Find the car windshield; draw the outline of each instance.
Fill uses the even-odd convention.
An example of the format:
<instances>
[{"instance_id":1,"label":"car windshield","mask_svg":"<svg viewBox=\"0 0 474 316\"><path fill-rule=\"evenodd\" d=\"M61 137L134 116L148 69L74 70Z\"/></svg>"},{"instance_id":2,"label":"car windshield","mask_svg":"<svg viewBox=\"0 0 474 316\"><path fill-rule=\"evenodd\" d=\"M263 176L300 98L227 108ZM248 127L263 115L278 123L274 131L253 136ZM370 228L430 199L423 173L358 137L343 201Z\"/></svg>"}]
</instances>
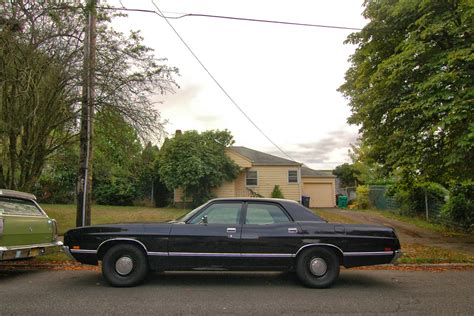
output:
<instances>
[{"instance_id":1,"label":"car windshield","mask_svg":"<svg viewBox=\"0 0 474 316\"><path fill-rule=\"evenodd\" d=\"M193 216L204 207L207 203L206 203L199 206L188 213L174 220L174 222L185 222Z\"/></svg>"}]
</instances>

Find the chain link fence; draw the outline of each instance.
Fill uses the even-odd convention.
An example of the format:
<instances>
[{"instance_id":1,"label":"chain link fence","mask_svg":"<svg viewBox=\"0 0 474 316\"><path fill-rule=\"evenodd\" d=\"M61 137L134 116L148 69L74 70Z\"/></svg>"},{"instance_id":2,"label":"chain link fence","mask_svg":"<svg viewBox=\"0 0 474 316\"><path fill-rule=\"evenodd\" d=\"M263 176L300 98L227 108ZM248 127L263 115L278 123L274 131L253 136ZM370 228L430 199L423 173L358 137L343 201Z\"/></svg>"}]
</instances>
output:
<instances>
[{"instance_id":1,"label":"chain link fence","mask_svg":"<svg viewBox=\"0 0 474 316\"><path fill-rule=\"evenodd\" d=\"M371 205L378 210L397 212L404 211L402 205L393 197L388 196L387 193L389 186L385 185L369 185L369 200ZM445 201L434 195L429 192L425 191L424 195L424 203L425 217L428 219L439 219L442 207L445 203ZM348 202L355 201L357 198L356 187L348 187L344 188L341 188L341 193L348 196Z\"/></svg>"}]
</instances>

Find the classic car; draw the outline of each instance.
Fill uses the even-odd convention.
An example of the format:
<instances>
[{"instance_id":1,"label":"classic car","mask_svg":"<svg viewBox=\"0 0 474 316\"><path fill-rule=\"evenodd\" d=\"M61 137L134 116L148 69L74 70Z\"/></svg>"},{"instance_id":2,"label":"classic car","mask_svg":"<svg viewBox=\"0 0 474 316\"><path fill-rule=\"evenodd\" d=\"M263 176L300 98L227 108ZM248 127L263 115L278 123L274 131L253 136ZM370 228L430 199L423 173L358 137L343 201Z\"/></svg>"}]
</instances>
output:
<instances>
[{"instance_id":1,"label":"classic car","mask_svg":"<svg viewBox=\"0 0 474 316\"><path fill-rule=\"evenodd\" d=\"M102 273L106 281L114 287L133 286L143 281L149 271L206 270L254 270L295 271L302 283L309 287L322 288L331 286L338 277L341 265L348 267L393 263L401 254L400 244L394 229L382 226L354 225L329 223L295 201L276 199L250 198L228 198L211 200L180 218L169 222L98 225L69 230L64 237L65 251L75 259L85 264L97 265L102 260Z\"/></svg>"},{"instance_id":2,"label":"classic car","mask_svg":"<svg viewBox=\"0 0 474 316\"><path fill-rule=\"evenodd\" d=\"M55 220L48 217L38 204L34 195L26 193L10 190L0 189L0 261L31 258L37 256L50 252L61 250L62 242L58 241L57 224Z\"/></svg>"}]
</instances>

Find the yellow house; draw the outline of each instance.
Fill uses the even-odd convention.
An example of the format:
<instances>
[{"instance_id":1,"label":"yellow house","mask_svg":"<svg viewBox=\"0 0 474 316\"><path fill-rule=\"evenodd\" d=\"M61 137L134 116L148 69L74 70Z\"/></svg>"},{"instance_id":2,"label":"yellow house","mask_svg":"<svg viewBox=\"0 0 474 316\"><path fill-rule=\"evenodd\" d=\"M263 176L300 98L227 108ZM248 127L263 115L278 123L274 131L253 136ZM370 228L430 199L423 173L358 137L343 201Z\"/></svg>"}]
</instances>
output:
<instances>
[{"instance_id":1,"label":"yellow house","mask_svg":"<svg viewBox=\"0 0 474 316\"><path fill-rule=\"evenodd\" d=\"M302 195L310 196L310 207L335 207L335 177L327 171L320 171L311 169L298 162L268 154L244 147L238 146L234 146L226 149L226 153L234 162L240 166L241 170L236 179L230 182L226 182L214 190L214 195L221 198L228 197L246 197L257 196L270 197L275 185L279 186L285 198L301 202ZM174 201L178 204L182 203L183 199L183 190L179 188L174 190Z\"/></svg>"}]
</instances>

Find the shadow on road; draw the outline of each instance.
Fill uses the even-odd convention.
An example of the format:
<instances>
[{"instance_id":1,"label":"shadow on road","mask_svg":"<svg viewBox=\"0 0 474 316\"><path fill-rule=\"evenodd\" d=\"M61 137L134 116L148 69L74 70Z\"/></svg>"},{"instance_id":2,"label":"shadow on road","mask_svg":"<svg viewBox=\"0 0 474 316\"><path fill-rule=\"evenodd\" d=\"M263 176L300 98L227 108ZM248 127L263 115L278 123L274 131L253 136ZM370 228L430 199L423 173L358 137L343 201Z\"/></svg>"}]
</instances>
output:
<instances>
[{"instance_id":1,"label":"shadow on road","mask_svg":"<svg viewBox=\"0 0 474 316\"><path fill-rule=\"evenodd\" d=\"M160 273L151 273L140 287L157 288L190 288L209 288L249 287L274 287L274 286L295 288L299 289L303 287L294 273L276 272L164 272ZM365 288L363 289L372 288L385 289L394 288L394 283L389 279L382 279L368 274L363 271L352 271L348 273L342 272L338 280L333 287L334 289L341 288L352 289ZM86 287L109 286L98 272L90 271L91 272L81 274L66 281L72 286Z\"/></svg>"},{"instance_id":2,"label":"shadow on road","mask_svg":"<svg viewBox=\"0 0 474 316\"><path fill-rule=\"evenodd\" d=\"M39 272L40 271L30 270L1 270L0 268L0 283L13 279L18 278L30 276L34 274Z\"/></svg>"}]
</instances>

